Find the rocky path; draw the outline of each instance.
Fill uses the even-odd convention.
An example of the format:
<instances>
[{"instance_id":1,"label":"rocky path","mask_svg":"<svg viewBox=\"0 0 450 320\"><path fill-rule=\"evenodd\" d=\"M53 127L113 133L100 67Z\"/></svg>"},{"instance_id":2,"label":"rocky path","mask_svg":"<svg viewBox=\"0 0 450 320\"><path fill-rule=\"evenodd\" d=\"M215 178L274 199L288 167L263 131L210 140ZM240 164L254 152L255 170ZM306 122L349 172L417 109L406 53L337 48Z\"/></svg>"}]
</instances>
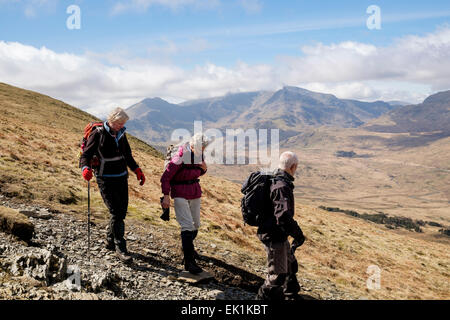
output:
<instances>
[{"instance_id":1,"label":"rocky path","mask_svg":"<svg viewBox=\"0 0 450 320\"><path fill-rule=\"evenodd\" d=\"M233 260L231 252L215 252L214 244L207 244L197 241L198 251L203 257L199 265L216 276L214 280L207 283L191 284L177 281L177 277L182 270L180 248L175 238L164 234L164 230L157 230L151 226L143 226L127 220L126 224L128 247L134 259L133 265L125 265L110 251L104 248L106 221L96 221L91 224L91 248L89 258L87 253L87 227L85 219L75 214L66 214L54 212L45 208L12 203L8 199L0 198L1 205L17 209L29 217L35 226L35 236L31 244L27 244L8 234L0 232L0 299L86 299L181 300L212 300L216 299L237 300L254 300L257 289L263 281L265 266L253 266L252 272L239 268L240 263ZM353 299L348 294L338 291L332 283L321 283L306 279L299 279L304 298L335 299ZM77 273L80 280L77 287Z\"/></svg>"}]
</instances>

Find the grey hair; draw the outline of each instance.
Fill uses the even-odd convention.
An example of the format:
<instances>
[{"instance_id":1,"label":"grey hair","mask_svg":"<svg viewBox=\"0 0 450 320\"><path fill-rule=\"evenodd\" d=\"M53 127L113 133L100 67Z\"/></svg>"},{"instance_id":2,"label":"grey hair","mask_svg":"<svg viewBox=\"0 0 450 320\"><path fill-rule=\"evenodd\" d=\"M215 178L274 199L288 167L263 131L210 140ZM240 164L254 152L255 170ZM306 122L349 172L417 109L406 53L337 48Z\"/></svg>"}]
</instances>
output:
<instances>
[{"instance_id":1,"label":"grey hair","mask_svg":"<svg viewBox=\"0 0 450 320\"><path fill-rule=\"evenodd\" d=\"M191 146L195 148L201 146L206 148L211 142L211 140L207 137L205 136L201 133L197 133L193 136L192 136L189 142Z\"/></svg>"},{"instance_id":2,"label":"grey hair","mask_svg":"<svg viewBox=\"0 0 450 320\"><path fill-rule=\"evenodd\" d=\"M107 121L110 123L121 122L125 122L129 120L129 116L127 114L122 108L118 107L117 106L108 116Z\"/></svg>"},{"instance_id":3,"label":"grey hair","mask_svg":"<svg viewBox=\"0 0 450 320\"><path fill-rule=\"evenodd\" d=\"M283 170L290 169L293 165L298 164L298 159L297 155L293 152L289 151L285 151L287 152L282 153L279 160L279 168Z\"/></svg>"}]
</instances>

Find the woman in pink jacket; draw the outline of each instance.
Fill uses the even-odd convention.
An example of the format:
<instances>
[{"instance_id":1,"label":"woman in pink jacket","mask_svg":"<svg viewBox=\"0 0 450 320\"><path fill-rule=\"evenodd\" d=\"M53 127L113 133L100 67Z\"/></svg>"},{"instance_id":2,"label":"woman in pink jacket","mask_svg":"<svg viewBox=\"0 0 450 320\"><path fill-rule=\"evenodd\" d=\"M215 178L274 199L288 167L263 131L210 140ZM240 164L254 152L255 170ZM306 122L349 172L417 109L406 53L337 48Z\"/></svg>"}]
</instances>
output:
<instances>
[{"instance_id":1,"label":"woman in pink jacket","mask_svg":"<svg viewBox=\"0 0 450 320\"><path fill-rule=\"evenodd\" d=\"M181 238L184 257L184 263L185 269L191 273L196 274L201 273L202 269L196 263L195 258L197 255L195 251L193 241L197 236L200 225L200 208L202 192L199 181L199 177L205 174L207 170L206 164L203 158L203 152L209 141L206 137L201 134L195 134L189 142L179 147L178 151L172 158L168 164L161 178L161 185L164 196L162 203L163 208L170 208L170 197L174 199L174 204L177 222L181 225Z\"/></svg>"}]
</instances>

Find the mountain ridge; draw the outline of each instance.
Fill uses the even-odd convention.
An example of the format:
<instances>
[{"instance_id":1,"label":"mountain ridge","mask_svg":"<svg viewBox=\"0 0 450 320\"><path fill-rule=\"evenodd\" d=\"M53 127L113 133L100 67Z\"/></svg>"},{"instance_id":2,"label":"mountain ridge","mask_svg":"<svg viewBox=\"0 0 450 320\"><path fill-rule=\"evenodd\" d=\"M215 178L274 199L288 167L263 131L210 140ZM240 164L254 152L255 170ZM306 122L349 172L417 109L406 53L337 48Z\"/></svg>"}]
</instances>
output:
<instances>
[{"instance_id":1,"label":"mountain ridge","mask_svg":"<svg viewBox=\"0 0 450 320\"><path fill-rule=\"evenodd\" d=\"M372 121L363 126L365 130L376 132L407 133L419 133L442 132L442 137L446 137L450 135L450 90L430 95L422 103L415 105L408 105L399 107Z\"/></svg>"},{"instance_id":2,"label":"mountain ridge","mask_svg":"<svg viewBox=\"0 0 450 320\"><path fill-rule=\"evenodd\" d=\"M170 138L170 132L178 128L192 130L193 120L203 121L206 128L212 127L220 129L229 128L278 128L282 139L290 137L294 132L306 127L315 127L323 125L329 125L339 127L357 127L391 109L395 108L383 101L367 102L345 99L339 99L333 95L310 91L306 89L289 86L276 91L261 91L234 93L230 93L224 96L186 101L180 104L172 104L160 99L156 100L148 98L126 109L131 115L129 126L131 132L149 142L156 143L168 142ZM154 112L156 110L166 114Z\"/></svg>"}]
</instances>

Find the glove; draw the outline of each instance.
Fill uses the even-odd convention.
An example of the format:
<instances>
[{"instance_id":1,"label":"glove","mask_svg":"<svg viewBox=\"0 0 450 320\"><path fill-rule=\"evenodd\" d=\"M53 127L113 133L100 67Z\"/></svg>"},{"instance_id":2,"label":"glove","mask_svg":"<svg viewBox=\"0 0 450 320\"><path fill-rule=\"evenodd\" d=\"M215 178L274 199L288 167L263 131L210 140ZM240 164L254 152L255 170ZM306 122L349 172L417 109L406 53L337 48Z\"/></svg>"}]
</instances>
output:
<instances>
[{"instance_id":1,"label":"glove","mask_svg":"<svg viewBox=\"0 0 450 320\"><path fill-rule=\"evenodd\" d=\"M140 168L137 168L135 171L136 177L137 175L137 180L138 180L142 181L140 183L141 186L144 185L145 181L145 176Z\"/></svg>"},{"instance_id":2,"label":"glove","mask_svg":"<svg viewBox=\"0 0 450 320\"><path fill-rule=\"evenodd\" d=\"M93 173L91 168L87 167L83 170L82 174L83 178L87 181L90 181L92 179Z\"/></svg>"},{"instance_id":3,"label":"glove","mask_svg":"<svg viewBox=\"0 0 450 320\"><path fill-rule=\"evenodd\" d=\"M292 254L294 254L297 248L301 246L304 242L305 241L305 237L303 236L302 238L298 239L294 239L291 245L291 250Z\"/></svg>"}]
</instances>

